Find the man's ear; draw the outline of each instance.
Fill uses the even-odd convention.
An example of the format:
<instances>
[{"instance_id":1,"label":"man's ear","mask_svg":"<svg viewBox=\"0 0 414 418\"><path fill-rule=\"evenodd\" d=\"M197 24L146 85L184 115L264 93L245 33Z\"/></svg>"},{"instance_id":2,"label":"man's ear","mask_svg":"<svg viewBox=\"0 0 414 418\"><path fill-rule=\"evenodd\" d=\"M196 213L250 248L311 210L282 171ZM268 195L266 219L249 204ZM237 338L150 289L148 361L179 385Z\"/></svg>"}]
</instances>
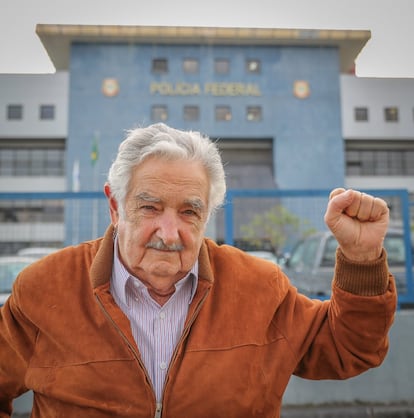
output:
<instances>
[{"instance_id":1,"label":"man's ear","mask_svg":"<svg viewBox=\"0 0 414 418\"><path fill-rule=\"evenodd\" d=\"M114 227L116 227L118 223L119 217L118 204L116 200L112 195L109 183L105 183L104 188L104 192L107 198L110 211L110 213L111 221Z\"/></svg>"}]
</instances>

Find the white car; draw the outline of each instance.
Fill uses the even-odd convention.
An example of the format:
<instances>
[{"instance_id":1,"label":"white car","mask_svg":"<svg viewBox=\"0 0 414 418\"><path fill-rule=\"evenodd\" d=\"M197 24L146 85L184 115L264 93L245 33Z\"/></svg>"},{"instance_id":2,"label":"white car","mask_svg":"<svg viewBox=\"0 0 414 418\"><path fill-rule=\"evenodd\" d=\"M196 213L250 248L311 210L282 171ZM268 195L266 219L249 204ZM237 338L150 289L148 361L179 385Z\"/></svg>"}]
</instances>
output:
<instances>
[{"instance_id":1,"label":"white car","mask_svg":"<svg viewBox=\"0 0 414 418\"><path fill-rule=\"evenodd\" d=\"M17 256L0 256L0 306L2 306L10 295L13 283L18 274L27 266L36 261L36 258L31 257Z\"/></svg>"},{"instance_id":2,"label":"white car","mask_svg":"<svg viewBox=\"0 0 414 418\"><path fill-rule=\"evenodd\" d=\"M288 277L301 293L313 296L330 296L331 290L331 284L333 276L336 257L336 251L338 244L332 233L327 231L316 233L302 240L295 246L290 254L285 259L282 266ZM387 233L384 240L384 246L387 252L388 264L391 272L395 276L398 293L403 294L407 292L406 273L406 252L403 231L390 229ZM414 246L411 250L412 260L414 259Z\"/></svg>"},{"instance_id":3,"label":"white car","mask_svg":"<svg viewBox=\"0 0 414 418\"><path fill-rule=\"evenodd\" d=\"M18 256L24 256L36 258L36 259L41 258L58 250L59 250L59 248L53 247L28 247L20 250L17 253Z\"/></svg>"},{"instance_id":4,"label":"white car","mask_svg":"<svg viewBox=\"0 0 414 418\"><path fill-rule=\"evenodd\" d=\"M274 262L276 264L278 264L278 259L275 254L269 251L261 250L256 250L254 251L245 251L249 254L266 260Z\"/></svg>"}]
</instances>

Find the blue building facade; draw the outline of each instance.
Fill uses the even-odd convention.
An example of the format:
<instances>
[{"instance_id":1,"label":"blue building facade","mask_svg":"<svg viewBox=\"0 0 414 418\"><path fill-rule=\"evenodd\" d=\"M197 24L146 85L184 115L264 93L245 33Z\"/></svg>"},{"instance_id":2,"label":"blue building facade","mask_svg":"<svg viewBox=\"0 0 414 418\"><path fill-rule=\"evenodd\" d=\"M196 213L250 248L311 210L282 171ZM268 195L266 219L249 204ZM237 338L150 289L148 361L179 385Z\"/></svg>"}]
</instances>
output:
<instances>
[{"instance_id":1,"label":"blue building facade","mask_svg":"<svg viewBox=\"0 0 414 418\"><path fill-rule=\"evenodd\" d=\"M159 28L158 37L136 36L127 40L113 30L105 35L85 36L77 30L77 35L63 36L61 30L53 32L38 28L38 32L56 67L68 68L70 77L67 152L67 179L72 179L74 165L79 162L80 190L102 190L106 174L127 129L162 121L176 128L198 130L217 140L225 158L229 158L227 169L238 165L233 178L246 177L246 181L230 181L229 187L242 187L296 189L327 189L344 185L344 149L341 125L340 89L340 75L344 65L343 53L348 48L330 36L312 31L281 40L276 36L258 32L252 37L229 30L223 40L217 35L200 37L201 29L193 28L193 35L163 37L163 28ZM62 38L66 43L66 64L53 45ZM99 209L99 233L108 222L104 209ZM94 211L85 204L80 212L85 220ZM238 155L242 156L243 144L247 144L247 154L238 162ZM261 162L269 168L264 171L254 170ZM71 229L71 208L68 208L67 225ZM342 40L347 40L352 31L343 31ZM345 64L352 68L354 55ZM367 40L365 32L358 41L363 43ZM97 153L91 160L91 153L94 146ZM252 164L248 161L250 153Z\"/></svg>"},{"instance_id":2,"label":"blue building facade","mask_svg":"<svg viewBox=\"0 0 414 418\"><path fill-rule=\"evenodd\" d=\"M177 128L199 130L214 138L235 138L246 139L271 138L273 142L274 173L277 186L283 188L329 188L344 182L343 145L341 130L338 50L334 48L268 47L178 46L75 44L71 51L69 108L68 167L72 167L71 160L77 157L81 159L81 167L88 168L90 156L85 152L85 146L99 136L99 151L100 167L108 167L127 128L156 122L151 116L153 106L166 106L168 115L164 122ZM182 60L188 57L199 59L199 74L183 73ZM168 61L168 74L152 74L151 63L161 57ZM214 74L214 58L228 58L230 68L227 74ZM102 93L103 83L110 78L119 85L119 92L111 98ZM200 117L197 121L184 121L184 106L199 106ZM258 59L261 64L261 73L249 74L245 73L245 61L250 58ZM215 121L215 106L229 106L232 120ZM302 99L294 95L294 83L302 80L308 84L309 96ZM262 111L261 119L254 121L247 120L246 110L249 106L260 107ZM82 183L87 191L94 187L89 181L94 177L86 175Z\"/></svg>"}]
</instances>

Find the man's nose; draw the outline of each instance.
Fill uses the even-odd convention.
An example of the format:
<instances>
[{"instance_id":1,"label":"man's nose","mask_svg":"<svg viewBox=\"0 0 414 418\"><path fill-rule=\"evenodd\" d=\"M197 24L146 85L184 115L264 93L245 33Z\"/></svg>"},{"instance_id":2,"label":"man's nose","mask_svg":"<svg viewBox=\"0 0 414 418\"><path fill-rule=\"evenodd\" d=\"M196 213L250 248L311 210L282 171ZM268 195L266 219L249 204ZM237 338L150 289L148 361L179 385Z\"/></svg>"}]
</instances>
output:
<instances>
[{"instance_id":1,"label":"man's nose","mask_svg":"<svg viewBox=\"0 0 414 418\"><path fill-rule=\"evenodd\" d=\"M157 224L157 228L156 235L167 245L175 244L180 240L179 233L179 221L178 214L172 211L166 210L158 217Z\"/></svg>"}]
</instances>

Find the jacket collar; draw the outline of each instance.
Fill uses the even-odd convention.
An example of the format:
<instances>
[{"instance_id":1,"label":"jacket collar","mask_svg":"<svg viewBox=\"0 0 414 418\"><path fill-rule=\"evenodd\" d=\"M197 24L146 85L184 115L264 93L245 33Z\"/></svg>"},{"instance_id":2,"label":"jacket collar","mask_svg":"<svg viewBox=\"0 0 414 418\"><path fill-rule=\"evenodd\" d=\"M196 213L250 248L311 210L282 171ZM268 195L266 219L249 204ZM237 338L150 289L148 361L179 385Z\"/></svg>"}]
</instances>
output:
<instances>
[{"instance_id":1,"label":"jacket collar","mask_svg":"<svg viewBox=\"0 0 414 418\"><path fill-rule=\"evenodd\" d=\"M93 259L90 271L90 278L93 288L109 283L112 272L114 244L114 233L115 231L113 225L110 225L105 232L104 236L97 241L99 246ZM199 280L206 280L211 283L214 281L208 252L207 241L206 238L202 244L199 255Z\"/></svg>"}]
</instances>

